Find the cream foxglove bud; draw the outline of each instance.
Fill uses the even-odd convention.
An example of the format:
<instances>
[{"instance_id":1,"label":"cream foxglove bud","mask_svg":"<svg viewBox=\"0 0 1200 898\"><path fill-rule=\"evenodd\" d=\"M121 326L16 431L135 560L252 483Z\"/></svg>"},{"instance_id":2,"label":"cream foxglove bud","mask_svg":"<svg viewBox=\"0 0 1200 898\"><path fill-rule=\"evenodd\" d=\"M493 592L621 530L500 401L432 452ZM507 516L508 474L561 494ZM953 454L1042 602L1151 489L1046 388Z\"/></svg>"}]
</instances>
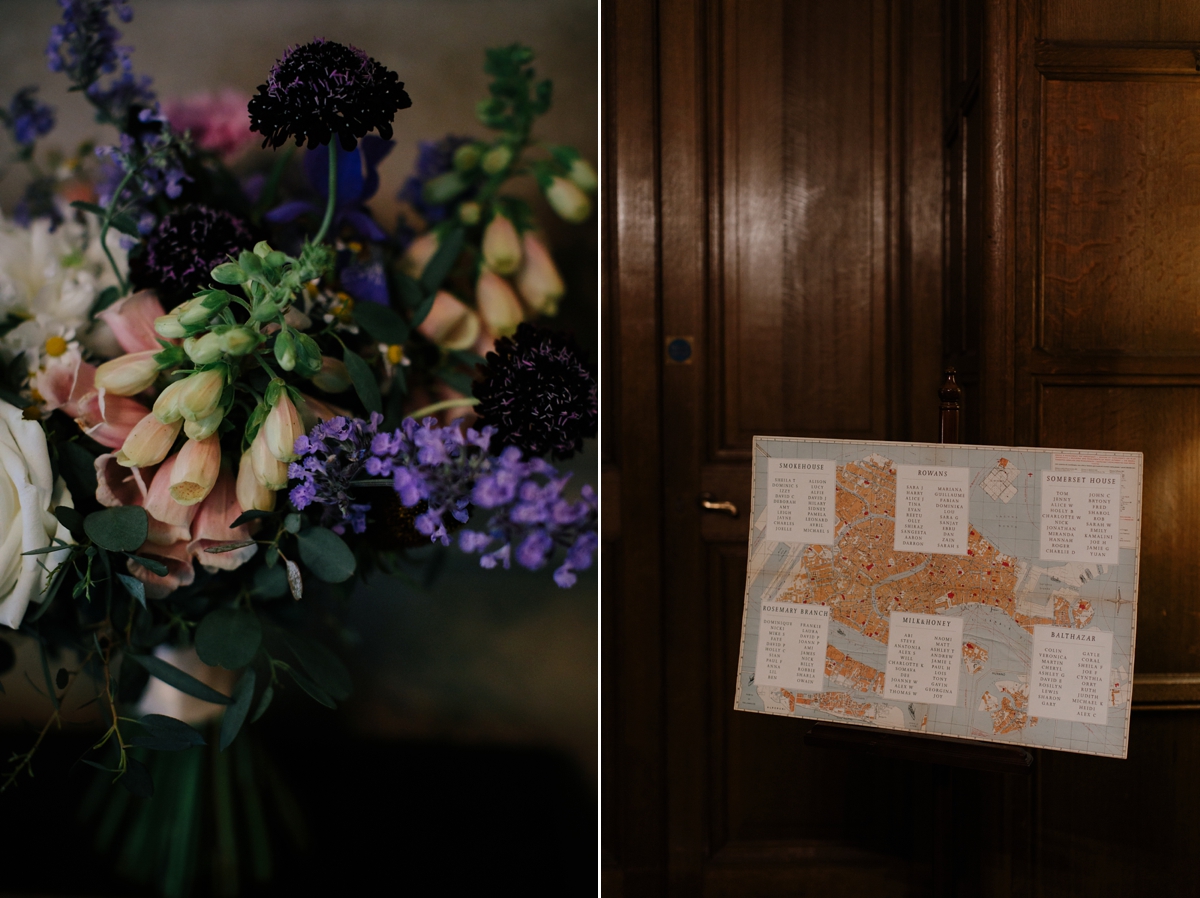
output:
<instances>
[{"instance_id":1,"label":"cream foxglove bud","mask_svg":"<svg viewBox=\"0 0 1200 898\"><path fill-rule=\"evenodd\" d=\"M191 328L207 324L211 319L228 305L227 294L221 291L214 291L205 295L196 297L186 303L186 309L183 305L174 310L176 315L183 326Z\"/></svg>"},{"instance_id":2,"label":"cream foxglove bud","mask_svg":"<svg viewBox=\"0 0 1200 898\"><path fill-rule=\"evenodd\" d=\"M181 382L182 386L177 399L177 406L180 413L186 420L195 422L210 417L219 407L225 384L225 372L220 368L215 368L189 375Z\"/></svg>"},{"instance_id":3,"label":"cream foxglove bud","mask_svg":"<svg viewBox=\"0 0 1200 898\"><path fill-rule=\"evenodd\" d=\"M582 190L588 193L594 192L597 187L597 179L594 169L581 157L576 157L571 164L567 177L571 181Z\"/></svg>"},{"instance_id":4,"label":"cream foxglove bud","mask_svg":"<svg viewBox=\"0 0 1200 898\"><path fill-rule=\"evenodd\" d=\"M550 316L557 314L559 301L565 292L564 284L549 252L533 233L527 231L522 236L524 255L523 264L516 277L516 286L526 306L532 313Z\"/></svg>"},{"instance_id":5,"label":"cream foxglove bud","mask_svg":"<svg viewBox=\"0 0 1200 898\"><path fill-rule=\"evenodd\" d=\"M261 339L258 333L251 328L239 325L222 331L219 336L219 345L224 353L234 356L240 356L252 351L257 347Z\"/></svg>"},{"instance_id":6,"label":"cream foxglove bud","mask_svg":"<svg viewBox=\"0 0 1200 898\"><path fill-rule=\"evenodd\" d=\"M482 210L478 202L468 201L459 205L458 210L458 216L460 221L464 224L471 226L478 224L482 214Z\"/></svg>"},{"instance_id":7,"label":"cream foxglove bud","mask_svg":"<svg viewBox=\"0 0 1200 898\"><path fill-rule=\"evenodd\" d=\"M135 425L116 454L117 463L125 467L147 467L159 464L165 459L175 441L181 426L181 418L169 424L162 423L152 412Z\"/></svg>"},{"instance_id":8,"label":"cream foxglove bud","mask_svg":"<svg viewBox=\"0 0 1200 898\"><path fill-rule=\"evenodd\" d=\"M239 463L236 485L236 497L243 510L251 510L270 511L274 510L276 499L276 492L262 485L255 476L253 467L251 451L247 450L242 456Z\"/></svg>"},{"instance_id":9,"label":"cream foxglove bud","mask_svg":"<svg viewBox=\"0 0 1200 898\"><path fill-rule=\"evenodd\" d=\"M488 332L496 336L511 336L523 319L523 312L519 301L511 285L496 273L486 269L482 269L476 285L476 302L479 314Z\"/></svg>"},{"instance_id":10,"label":"cream foxglove bud","mask_svg":"<svg viewBox=\"0 0 1200 898\"><path fill-rule=\"evenodd\" d=\"M328 393L339 393L348 389L352 383L347 367L343 361L329 356L322 355L320 360L321 366L320 371L311 378L311 382L319 389Z\"/></svg>"},{"instance_id":11,"label":"cream foxglove bud","mask_svg":"<svg viewBox=\"0 0 1200 898\"><path fill-rule=\"evenodd\" d=\"M447 291L439 291L435 296L434 302L427 316L418 327L418 331L433 343L451 349L468 349L473 346L479 335L481 322L475 312Z\"/></svg>"},{"instance_id":12,"label":"cream foxglove bud","mask_svg":"<svg viewBox=\"0 0 1200 898\"><path fill-rule=\"evenodd\" d=\"M413 278L419 278L428 262L437 251L439 244L438 237L431 232L420 236L414 239L405 252L400 263L400 267L403 273Z\"/></svg>"},{"instance_id":13,"label":"cream foxglove bud","mask_svg":"<svg viewBox=\"0 0 1200 898\"><path fill-rule=\"evenodd\" d=\"M481 165L485 172L492 175L500 173L509 165L513 157L512 148L505 144L501 144L491 148L484 154Z\"/></svg>"},{"instance_id":14,"label":"cream foxglove bud","mask_svg":"<svg viewBox=\"0 0 1200 898\"><path fill-rule=\"evenodd\" d=\"M259 430L251 445L250 451L253 474L258 483L269 490L277 490L285 488L288 480L287 473L287 464L278 460L271 452L268 444L264 425Z\"/></svg>"},{"instance_id":15,"label":"cream foxglove bud","mask_svg":"<svg viewBox=\"0 0 1200 898\"><path fill-rule=\"evenodd\" d=\"M183 347L186 354L196 365L205 365L219 360L224 355L219 336L211 331L198 337L189 337L184 340Z\"/></svg>"},{"instance_id":16,"label":"cream foxglove bud","mask_svg":"<svg viewBox=\"0 0 1200 898\"><path fill-rule=\"evenodd\" d=\"M283 391L268 415L260 433L264 431L268 447L272 455L281 462L289 462L296 459L294 448L297 438L304 433L299 415L287 392Z\"/></svg>"},{"instance_id":17,"label":"cream foxglove bud","mask_svg":"<svg viewBox=\"0 0 1200 898\"><path fill-rule=\"evenodd\" d=\"M509 275L516 271L521 261L521 243L515 227L510 219L501 214L496 213L486 228L483 236L482 247L485 262L490 269L500 275Z\"/></svg>"},{"instance_id":18,"label":"cream foxglove bud","mask_svg":"<svg viewBox=\"0 0 1200 898\"><path fill-rule=\"evenodd\" d=\"M119 396L132 396L149 388L157 378L159 367L154 357L159 350L148 350L120 356L102 364L96 369L94 382L97 389L103 389L109 393Z\"/></svg>"},{"instance_id":19,"label":"cream foxglove bud","mask_svg":"<svg viewBox=\"0 0 1200 898\"><path fill-rule=\"evenodd\" d=\"M590 202L585 194L575 183L560 176L553 176L550 184L546 187L544 192L547 200L556 213L565 220L572 223L579 223L585 220L590 214Z\"/></svg>"},{"instance_id":20,"label":"cream foxglove bud","mask_svg":"<svg viewBox=\"0 0 1200 898\"><path fill-rule=\"evenodd\" d=\"M187 336L187 329L180 321L178 315L173 313L156 318L154 324L154 330L160 336L167 339L179 339Z\"/></svg>"},{"instance_id":21,"label":"cream foxglove bud","mask_svg":"<svg viewBox=\"0 0 1200 898\"><path fill-rule=\"evenodd\" d=\"M162 423L169 424L179 420L181 416L179 405L179 400L187 380L182 379L167 385L157 397L152 410L157 419Z\"/></svg>"},{"instance_id":22,"label":"cream foxglove bud","mask_svg":"<svg viewBox=\"0 0 1200 898\"><path fill-rule=\"evenodd\" d=\"M220 471L220 449L219 438L214 435L202 440L189 439L177 455L170 479L169 494L176 503L185 506L195 505L207 497L215 484Z\"/></svg>"},{"instance_id":23,"label":"cream foxglove bud","mask_svg":"<svg viewBox=\"0 0 1200 898\"><path fill-rule=\"evenodd\" d=\"M476 143L468 143L459 147L453 154L453 164L456 170L463 172L468 172L474 168L479 164L481 155L480 149L480 145Z\"/></svg>"},{"instance_id":24,"label":"cream foxglove bud","mask_svg":"<svg viewBox=\"0 0 1200 898\"><path fill-rule=\"evenodd\" d=\"M185 421L183 425L184 432L191 440L203 440L216 433L224 417L224 411L219 407L213 414L196 421Z\"/></svg>"}]
</instances>

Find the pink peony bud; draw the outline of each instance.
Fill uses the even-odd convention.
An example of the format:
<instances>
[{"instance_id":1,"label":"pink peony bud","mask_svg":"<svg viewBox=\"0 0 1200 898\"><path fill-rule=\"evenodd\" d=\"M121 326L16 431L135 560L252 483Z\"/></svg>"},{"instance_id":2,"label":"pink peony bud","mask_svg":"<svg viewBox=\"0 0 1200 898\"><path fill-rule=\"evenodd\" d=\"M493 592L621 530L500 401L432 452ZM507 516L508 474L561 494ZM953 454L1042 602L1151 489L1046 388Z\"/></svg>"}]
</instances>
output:
<instances>
[{"instance_id":1,"label":"pink peony bud","mask_svg":"<svg viewBox=\"0 0 1200 898\"><path fill-rule=\"evenodd\" d=\"M270 511L274 510L276 499L276 492L260 484L254 474L251 452L249 450L242 455L239 464L236 483L236 492L237 500L244 510L252 510Z\"/></svg>"},{"instance_id":2,"label":"pink peony bud","mask_svg":"<svg viewBox=\"0 0 1200 898\"><path fill-rule=\"evenodd\" d=\"M429 312L418 328L419 332L435 344L451 349L466 349L471 347L477 338L480 330L480 322L475 312L447 291L439 291Z\"/></svg>"},{"instance_id":3,"label":"pink peony bud","mask_svg":"<svg viewBox=\"0 0 1200 898\"><path fill-rule=\"evenodd\" d=\"M229 570L235 569L250 559L257 551L257 544L222 553L206 553L206 548L224 543L243 541L250 538L249 528L243 524L236 528L229 527L244 511L238 499L235 477L229 470L222 470L211 492L200 506L192 527L192 540L188 545L189 551L194 554L197 562L210 571L218 569Z\"/></svg>"},{"instance_id":4,"label":"pink peony bud","mask_svg":"<svg viewBox=\"0 0 1200 898\"><path fill-rule=\"evenodd\" d=\"M407 249L402 258L400 264L401 272L413 278L419 278L428 262L437 251L439 244L437 236L432 233L426 233L414 239Z\"/></svg>"},{"instance_id":5,"label":"pink peony bud","mask_svg":"<svg viewBox=\"0 0 1200 898\"><path fill-rule=\"evenodd\" d=\"M560 176L553 176L551 183L545 190L546 199L557 214L566 221L573 223L579 223L585 220L590 214L590 202L585 194L575 183Z\"/></svg>"},{"instance_id":6,"label":"pink peony bud","mask_svg":"<svg viewBox=\"0 0 1200 898\"><path fill-rule=\"evenodd\" d=\"M281 462L289 462L296 459L294 447L297 438L304 433L299 415L288 394L284 390L268 415L262 427L271 454Z\"/></svg>"},{"instance_id":7,"label":"pink peony bud","mask_svg":"<svg viewBox=\"0 0 1200 898\"><path fill-rule=\"evenodd\" d=\"M161 349L154 324L156 319L165 314L162 306L153 290L143 290L117 301L96 316L105 322L124 351L130 353Z\"/></svg>"},{"instance_id":8,"label":"pink peony bud","mask_svg":"<svg viewBox=\"0 0 1200 898\"><path fill-rule=\"evenodd\" d=\"M517 296L509 282L490 270L482 269L476 285L476 299L479 315L488 333L498 337L509 336L514 333L523 319L523 312Z\"/></svg>"},{"instance_id":9,"label":"pink peony bud","mask_svg":"<svg viewBox=\"0 0 1200 898\"><path fill-rule=\"evenodd\" d=\"M268 444L264 426L260 428L250 447L252 469L255 477L259 484L270 490L279 490L287 487L287 464L278 460L271 452Z\"/></svg>"},{"instance_id":10,"label":"pink peony bud","mask_svg":"<svg viewBox=\"0 0 1200 898\"><path fill-rule=\"evenodd\" d=\"M485 262L490 269L500 275L509 275L516 271L521 261L521 242L515 227L510 219L497 213L485 229L482 244L482 249Z\"/></svg>"},{"instance_id":11,"label":"pink peony bud","mask_svg":"<svg viewBox=\"0 0 1200 898\"><path fill-rule=\"evenodd\" d=\"M147 413L133 428L116 454L116 460L121 466L139 468L160 464L170 451L179 432L182 421L178 420L170 424L162 424L153 413Z\"/></svg>"},{"instance_id":12,"label":"pink peony bud","mask_svg":"<svg viewBox=\"0 0 1200 898\"><path fill-rule=\"evenodd\" d=\"M96 369L95 384L96 388L106 390L109 394L121 396L133 396L151 387L158 376L159 368L154 358L159 349L125 354L102 364Z\"/></svg>"},{"instance_id":13,"label":"pink peony bud","mask_svg":"<svg viewBox=\"0 0 1200 898\"><path fill-rule=\"evenodd\" d=\"M133 429L150 411L144 405L129 397L108 395L103 389L85 397L79 404L76 422L85 433L100 444L113 449L121 447Z\"/></svg>"},{"instance_id":14,"label":"pink peony bud","mask_svg":"<svg viewBox=\"0 0 1200 898\"><path fill-rule=\"evenodd\" d=\"M220 439L215 435L203 440L188 439L177 455L170 479L169 492L172 499L181 505L195 505L207 497L215 485L220 469Z\"/></svg>"},{"instance_id":15,"label":"pink peony bud","mask_svg":"<svg viewBox=\"0 0 1200 898\"><path fill-rule=\"evenodd\" d=\"M528 309L534 314L552 316L557 313L559 300L564 294L564 284L549 252L533 233L527 231L522 236L524 252L524 261L516 277L517 288Z\"/></svg>"}]
</instances>

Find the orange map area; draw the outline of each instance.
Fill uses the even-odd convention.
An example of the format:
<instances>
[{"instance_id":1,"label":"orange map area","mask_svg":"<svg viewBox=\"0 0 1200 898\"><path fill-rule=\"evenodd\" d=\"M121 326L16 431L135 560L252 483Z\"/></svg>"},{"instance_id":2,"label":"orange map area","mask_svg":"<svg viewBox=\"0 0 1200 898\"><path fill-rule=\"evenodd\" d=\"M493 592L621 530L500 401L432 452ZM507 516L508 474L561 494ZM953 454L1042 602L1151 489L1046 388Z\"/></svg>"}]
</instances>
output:
<instances>
[{"instance_id":1,"label":"orange map area","mask_svg":"<svg viewBox=\"0 0 1200 898\"><path fill-rule=\"evenodd\" d=\"M981 697L980 709L992 714L993 734L999 735L1018 731L1028 726L1036 725L1038 718L1028 716L1028 686L1024 683L1002 682L997 684L1001 692L1000 699L995 698L986 690Z\"/></svg>"},{"instance_id":2,"label":"orange map area","mask_svg":"<svg viewBox=\"0 0 1200 898\"><path fill-rule=\"evenodd\" d=\"M1053 618L1019 613L1014 592L1018 582L1017 560L994 548L974 527L969 528L966 556L961 556L894 551L895 469L890 460L875 456L839 467L835 496L837 514L836 547L808 545L789 584L776 600L828 605L832 619L886 645L888 638L888 616L893 610L936 614L961 605L980 604L996 607L1032 634L1035 624L1083 627L1091 618L1087 602L1079 602L1072 615L1071 597L1056 595L1053 599Z\"/></svg>"},{"instance_id":3,"label":"orange map area","mask_svg":"<svg viewBox=\"0 0 1200 898\"><path fill-rule=\"evenodd\" d=\"M826 676L838 683L860 692L872 692L882 694L884 685L884 673L850 657L829 643L827 647L827 655L825 668Z\"/></svg>"},{"instance_id":4,"label":"orange map area","mask_svg":"<svg viewBox=\"0 0 1200 898\"><path fill-rule=\"evenodd\" d=\"M859 702L840 692L825 692L813 694L797 693L782 688L781 694L788 702L790 711L794 712L797 705L806 706L814 706L823 711L841 716L862 718L874 716L874 708L871 703Z\"/></svg>"}]
</instances>

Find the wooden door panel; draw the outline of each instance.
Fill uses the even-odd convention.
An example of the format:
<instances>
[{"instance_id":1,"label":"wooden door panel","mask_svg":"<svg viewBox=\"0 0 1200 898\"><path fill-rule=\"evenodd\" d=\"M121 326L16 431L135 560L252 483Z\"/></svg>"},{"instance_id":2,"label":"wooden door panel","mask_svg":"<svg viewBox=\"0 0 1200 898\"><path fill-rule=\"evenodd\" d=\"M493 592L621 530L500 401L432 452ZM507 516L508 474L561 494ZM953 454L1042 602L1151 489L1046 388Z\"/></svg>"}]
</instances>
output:
<instances>
[{"instance_id":1,"label":"wooden door panel","mask_svg":"<svg viewBox=\"0 0 1200 898\"><path fill-rule=\"evenodd\" d=\"M1044 0L1044 23L1039 36L1058 41L1106 41L1126 43L1139 42L1171 42L1200 41L1200 20L1194 0L1070 0Z\"/></svg>"}]
</instances>

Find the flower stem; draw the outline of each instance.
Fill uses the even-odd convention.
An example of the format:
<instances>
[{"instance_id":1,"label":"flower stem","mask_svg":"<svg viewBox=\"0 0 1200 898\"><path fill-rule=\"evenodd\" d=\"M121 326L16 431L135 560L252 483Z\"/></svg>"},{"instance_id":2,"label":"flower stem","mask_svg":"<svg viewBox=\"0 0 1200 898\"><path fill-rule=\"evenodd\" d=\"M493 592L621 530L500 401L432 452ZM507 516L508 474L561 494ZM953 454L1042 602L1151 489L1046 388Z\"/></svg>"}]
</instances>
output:
<instances>
[{"instance_id":1,"label":"flower stem","mask_svg":"<svg viewBox=\"0 0 1200 898\"><path fill-rule=\"evenodd\" d=\"M336 202L337 186L337 143L336 138L328 144L329 154L329 179L327 204L323 220L318 232L313 241L314 244L320 244L326 235L332 220Z\"/></svg>"},{"instance_id":2,"label":"flower stem","mask_svg":"<svg viewBox=\"0 0 1200 898\"><path fill-rule=\"evenodd\" d=\"M444 400L420 408L406 416L417 420L433 413L452 408L461 407L471 407L479 404L480 400L474 397L464 397Z\"/></svg>"}]
</instances>

